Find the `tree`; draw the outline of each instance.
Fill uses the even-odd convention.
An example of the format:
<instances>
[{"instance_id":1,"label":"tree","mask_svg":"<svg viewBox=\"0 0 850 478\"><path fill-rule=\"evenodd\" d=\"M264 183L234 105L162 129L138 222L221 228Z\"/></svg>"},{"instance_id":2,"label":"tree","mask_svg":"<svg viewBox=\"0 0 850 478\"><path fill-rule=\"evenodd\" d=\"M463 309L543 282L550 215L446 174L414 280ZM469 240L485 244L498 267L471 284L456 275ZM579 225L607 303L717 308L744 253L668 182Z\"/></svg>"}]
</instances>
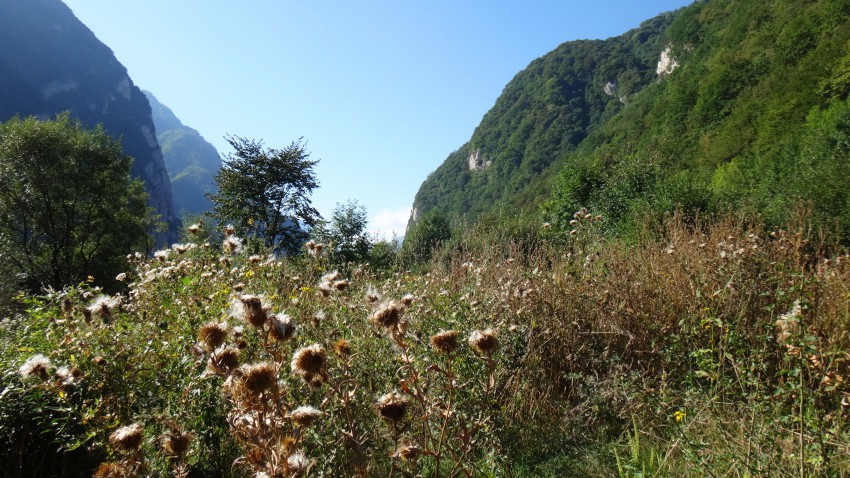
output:
<instances>
[{"instance_id":1,"label":"tree","mask_svg":"<svg viewBox=\"0 0 850 478\"><path fill-rule=\"evenodd\" d=\"M238 231L261 240L266 246L274 250L292 253L298 250L306 237L305 226L314 226L320 217L318 211L312 207L309 196L318 185L313 168L318 161L309 161L309 155L299 139L282 150L264 147L262 142L235 136L227 136L227 140L235 152L227 155L221 169L215 178L218 188L218 193L208 195L214 204L211 216L223 223L232 223Z\"/></svg>"},{"instance_id":2,"label":"tree","mask_svg":"<svg viewBox=\"0 0 850 478\"><path fill-rule=\"evenodd\" d=\"M338 203L333 212L330 222L321 224L313 231L312 235L315 240L329 244L332 248L332 261L342 263L364 261L368 259L372 244L367 235L366 228L368 222L366 209L354 199L344 204Z\"/></svg>"},{"instance_id":3,"label":"tree","mask_svg":"<svg viewBox=\"0 0 850 478\"><path fill-rule=\"evenodd\" d=\"M120 143L110 138L100 125L92 130L84 129L79 121L71 119L67 112L50 121L14 118L0 125L0 248L5 254L4 262L33 290L41 286L60 287L93 276L99 283L108 285L126 265L125 254L149 248L149 228L153 223L146 202L147 197L142 182L131 178L130 173L133 158L123 155Z\"/></svg>"},{"instance_id":4,"label":"tree","mask_svg":"<svg viewBox=\"0 0 850 478\"><path fill-rule=\"evenodd\" d=\"M429 212L409 226L401 250L401 256L407 263L422 263L430 260L434 251L452 238L451 224L448 218L437 209Z\"/></svg>"}]
</instances>

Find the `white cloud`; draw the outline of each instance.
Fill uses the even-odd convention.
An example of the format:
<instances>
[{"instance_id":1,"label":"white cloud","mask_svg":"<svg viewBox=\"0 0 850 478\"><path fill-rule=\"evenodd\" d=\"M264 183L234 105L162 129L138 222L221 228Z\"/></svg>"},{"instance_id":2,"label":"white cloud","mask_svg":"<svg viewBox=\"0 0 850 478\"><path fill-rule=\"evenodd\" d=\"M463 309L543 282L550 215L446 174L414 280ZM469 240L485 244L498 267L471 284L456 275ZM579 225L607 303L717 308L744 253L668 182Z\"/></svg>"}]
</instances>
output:
<instances>
[{"instance_id":1,"label":"white cloud","mask_svg":"<svg viewBox=\"0 0 850 478\"><path fill-rule=\"evenodd\" d=\"M411 210L410 206L396 210L391 210L385 209L381 210L371 217L368 228L370 233L380 239L392 240L393 236L400 237L404 235Z\"/></svg>"}]
</instances>

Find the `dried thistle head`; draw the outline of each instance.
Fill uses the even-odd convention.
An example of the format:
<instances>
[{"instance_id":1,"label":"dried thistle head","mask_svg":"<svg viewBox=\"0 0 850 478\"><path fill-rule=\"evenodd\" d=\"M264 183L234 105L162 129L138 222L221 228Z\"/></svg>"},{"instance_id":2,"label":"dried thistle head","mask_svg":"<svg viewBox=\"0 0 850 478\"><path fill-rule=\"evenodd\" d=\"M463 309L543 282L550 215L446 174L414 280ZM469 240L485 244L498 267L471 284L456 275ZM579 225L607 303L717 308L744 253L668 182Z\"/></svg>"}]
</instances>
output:
<instances>
[{"instance_id":1,"label":"dried thistle head","mask_svg":"<svg viewBox=\"0 0 850 478\"><path fill-rule=\"evenodd\" d=\"M99 316L105 322L111 319L113 311L118 305L118 299L105 295L100 295L86 308L90 314Z\"/></svg>"},{"instance_id":2,"label":"dried thistle head","mask_svg":"<svg viewBox=\"0 0 850 478\"><path fill-rule=\"evenodd\" d=\"M308 254L312 257L320 257L324 249L325 245L321 243L317 243L313 240L309 240L305 245L306 250Z\"/></svg>"},{"instance_id":3,"label":"dried thistle head","mask_svg":"<svg viewBox=\"0 0 850 478\"><path fill-rule=\"evenodd\" d=\"M238 349L228 347L210 356L209 365L209 370L218 375L226 375L237 368L239 365L239 353Z\"/></svg>"},{"instance_id":4,"label":"dried thistle head","mask_svg":"<svg viewBox=\"0 0 850 478\"><path fill-rule=\"evenodd\" d=\"M93 476L95 478L124 478L131 475L131 471L123 463L117 462L104 462L99 465Z\"/></svg>"},{"instance_id":5,"label":"dried thistle head","mask_svg":"<svg viewBox=\"0 0 850 478\"><path fill-rule=\"evenodd\" d=\"M306 476L314 462L301 452L297 451L289 456L287 459L287 468L290 475L295 477Z\"/></svg>"},{"instance_id":6,"label":"dried thistle head","mask_svg":"<svg viewBox=\"0 0 850 478\"><path fill-rule=\"evenodd\" d=\"M48 370L51 366L50 360L42 354L38 354L29 358L23 363L19 369L19 374L25 379L35 375L43 380L49 378Z\"/></svg>"},{"instance_id":7,"label":"dried thistle head","mask_svg":"<svg viewBox=\"0 0 850 478\"><path fill-rule=\"evenodd\" d=\"M198 333L199 339L207 351L213 351L223 344L228 334L227 329L222 324L215 322L210 322L201 327Z\"/></svg>"},{"instance_id":8,"label":"dried thistle head","mask_svg":"<svg viewBox=\"0 0 850 478\"><path fill-rule=\"evenodd\" d=\"M420 447L417 445L409 443L405 443L400 446L392 455L393 457L402 459L408 461L414 460L420 456L422 451Z\"/></svg>"},{"instance_id":9,"label":"dried thistle head","mask_svg":"<svg viewBox=\"0 0 850 478\"><path fill-rule=\"evenodd\" d=\"M222 248L225 253L234 254L240 252L242 249L242 241L238 236L231 235L226 237L222 243Z\"/></svg>"},{"instance_id":10,"label":"dried thistle head","mask_svg":"<svg viewBox=\"0 0 850 478\"><path fill-rule=\"evenodd\" d=\"M171 428L170 430L162 434L159 438L160 444L164 452L170 456L180 457L184 455L188 449L192 441L195 437L195 434L190 432L184 432L176 428Z\"/></svg>"},{"instance_id":11,"label":"dried thistle head","mask_svg":"<svg viewBox=\"0 0 850 478\"><path fill-rule=\"evenodd\" d=\"M294 336L295 330L295 325L291 316L282 313L280 314L272 315L268 317L268 335L274 340L281 342L287 341Z\"/></svg>"},{"instance_id":12,"label":"dried thistle head","mask_svg":"<svg viewBox=\"0 0 850 478\"><path fill-rule=\"evenodd\" d=\"M406 307L410 307L416 299L416 298L413 294L407 293L409 294L404 295L400 300L402 304Z\"/></svg>"},{"instance_id":13,"label":"dried thistle head","mask_svg":"<svg viewBox=\"0 0 850 478\"><path fill-rule=\"evenodd\" d=\"M498 345L498 340L494 331L490 329L478 330L472 332L468 341L471 347L479 354L489 356L495 351Z\"/></svg>"},{"instance_id":14,"label":"dried thistle head","mask_svg":"<svg viewBox=\"0 0 850 478\"><path fill-rule=\"evenodd\" d=\"M458 346L458 340L459 332L454 330L448 331L441 331L431 337L430 342L432 346L437 352L445 354L453 352Z\"/></svg>"},{"instance_id":15,"label":"dried thistle head","mask_svg":"<svg viewBox=\"0 0 850 478\"><path fill-rule=\"evenodd\" d=\"M65 316L69 316L71 313L73 309L73 301L68 297L66 296L62 298L61 304L61 308L62 312Z\"/></svg>"},{"instance_id":16,"label":"dried thistle head","mask_svg":"<svg viewBox=\"0 0 850 478\"><path fill-rule=\"evenodd\" d=\"M373 305L380 302L381 298L380 294L370 285L364 296L365 300L368 305Z\"/></svg>"},{"instance_id":17,"label":"dried thistle head","mask_svg":"<svg viewBox=\"0 0 850 478\"><path fill-rule=\"evenodd\" d=\"M141 445L143 437L143 426L139 423L133 423L133 424L122 427L113 432L109 438L109 443L116 449L122 451L133 451L138 449Z\"/></svg>"},{"instance_id":18,"label":"dried thistle head","mask_svg":"<svg viewBox=\"0 0 850 478\"><path fill-rule=\"evenodd\" d=\"M250 396L257 397L268 390L277 387L278 371L277 367L274 363L268 362L262 362L256 364L246 365L241 367L242 375L241 383Z\"/></svg>"},{"instance_id":19,"label":"dried thistle head","mask_svg":"<svg viewBox=\"0 0 850 478\"><path fill-rule=\"evenodd\" d=\"M196 223L187 227L187 231L191 234L193 235L197 234L200 230L201 229L201 225L197 223Z\"/></svg>"},{"instance_id":20,"label":"dried thistle head","mask_svg":"<svg viewBox=\"0 0 850 478\"><path fill-rule=\"evenodd\" d=\"M303 347L296 351L291 362L291 368L293 372L303 377L309 382L311 378L321 374L327 362L326 351L318 344L314 344L309 346Z\"/></svg>"},{"instance_id":21,"label":"dried thistle head","mask_svg":"<svg viewBox=\"0 0 850 478\"><path fill-rule=\"evenodd\" d=\"M241 315L242 318L256 328L262 328L267 319L267 311L263 308L262 300L259 296L247 295L243 295L236 300L232 311L233 315Z\"/></svg>"},{"instance_id":22,"label":"dried thistle head","mask_svg":"<svg viewBox=\"0 0 850 478\"><path fill-rule=\"evenodd\" d=\"M402 319L404 308L400 303L394 300L390 300L390 301L380 304L370 317L370 320L374 325L390 329L396 327Z\"/></svg>"},{"instance_id":23,"label":"dried thistle head","mask_svg":"<svg viewBox=\"0 0 850 478\"><path fill-rule=\"evenodd\" d=\"M336 354L337 355L342 358L348 358L352 352L350 343L346 339L342 338L333 344L333 349Z\"/></svg>"},{"instance_id":24,"label":"dried thistle head","mask_svg":"<svg viewBox=\"0 0 850 478\"><path fill-rule=\"evenodd\" d=\"M82 372L76 367L62 366L57 369L54 374L61 387L72 387L78 385L82 380L84 376Z\"/></svg>"},{"instance_id":25,"label":"dried thistle head","mask_svg":"<svg viewBox=\"0 0 850 478\"><path fill-rule=\"evenodd\" d=\"M323 414L321 411L311 406L300 406L291 412L288 416L289 418L300 426L305 427L313 423L317 418Z\"/></svg>"},{"instance_id":26,"label":"dried thistle head","mask_svg":"<svg viewBox=\"0 0 850 478\"><path fill-rule=\"evenodd\" d=\"M391 422L398 422L402 421L407 410L409 403L408 399L400 393L394 391L382 395L378 400L375 406L382 418Z\"/></svg>"}]
</instances>

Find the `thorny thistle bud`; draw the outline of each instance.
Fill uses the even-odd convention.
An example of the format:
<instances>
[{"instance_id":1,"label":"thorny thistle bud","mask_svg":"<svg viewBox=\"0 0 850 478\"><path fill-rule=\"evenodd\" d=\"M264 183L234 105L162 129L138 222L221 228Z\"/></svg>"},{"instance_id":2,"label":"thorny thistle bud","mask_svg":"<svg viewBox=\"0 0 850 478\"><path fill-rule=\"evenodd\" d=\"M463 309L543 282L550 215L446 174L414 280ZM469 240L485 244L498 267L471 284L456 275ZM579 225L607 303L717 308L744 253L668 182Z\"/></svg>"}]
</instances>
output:
<instances>
[{"instance_id":1,"label":"thorny thistle bud","mask_svg":"<svg viewBox=\"0 0 850 478\"><path fill-rule=\"evenodd\" d=\"M136 450L141 446L143 435L143 426L139 423L133 423L133 424L119 428L109 436L109 442L115 449L123 451L131 451Z\"/></svg>"},{"instance_id":2,"label":"thorny thistle bud","mask_svg":"<svg viewBox=\"0 0 850 478\"><path fill-rule=\"evenodd\" d=\"M498 341L495 333L490 328L485 330L477 330L472 332L468 340L471 347L479 354L489 356L494 352L498 345Z\"/></svg>"}]
</instances>

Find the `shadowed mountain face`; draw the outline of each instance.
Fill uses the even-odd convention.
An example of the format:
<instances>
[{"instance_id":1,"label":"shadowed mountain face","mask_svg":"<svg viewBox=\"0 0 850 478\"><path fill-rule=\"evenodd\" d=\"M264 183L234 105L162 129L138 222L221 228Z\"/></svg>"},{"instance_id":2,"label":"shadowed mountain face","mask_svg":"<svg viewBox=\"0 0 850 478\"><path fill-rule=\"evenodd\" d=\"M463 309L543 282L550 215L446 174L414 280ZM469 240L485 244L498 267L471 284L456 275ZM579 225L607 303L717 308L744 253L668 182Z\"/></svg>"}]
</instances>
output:
<instances>
[{"instance_id":1,"label":"shadowed mountain face","mask_svg":"<svg viewBox=\"0 0 850 478\"><path fill-rule=\"evenodd\" d=\"M102 123L108 134L121 139L124 152L135 159L132 172L144 181L154 210L167 225L168 230L157 238L160 243L176 242L179 222L173 203L171 186L156 135L150 107L145 96L129 77L126 69L115 57L112 51L75 17L72 11L59 0L0 0L0 122L17 115L48 118L67 110L89 128Z\"/></svg>"},{"instance_id":2,"label":"shadowed mountain face","mask_svg":"<svg viewBox=\"0 0 850 478\"><path fill-rule=\"evenodd\" d=\"M212 209L212 202L206 197L206 193L212 193L216 191L214 178L221 166L221 159L215 147L204 139L199 132L183 124L168 107L159 102L152 93L145 91L151 106L158 139L171 182L175 208L181 216L188 214L198 215Z\"/></svg>"}]
</instances>

